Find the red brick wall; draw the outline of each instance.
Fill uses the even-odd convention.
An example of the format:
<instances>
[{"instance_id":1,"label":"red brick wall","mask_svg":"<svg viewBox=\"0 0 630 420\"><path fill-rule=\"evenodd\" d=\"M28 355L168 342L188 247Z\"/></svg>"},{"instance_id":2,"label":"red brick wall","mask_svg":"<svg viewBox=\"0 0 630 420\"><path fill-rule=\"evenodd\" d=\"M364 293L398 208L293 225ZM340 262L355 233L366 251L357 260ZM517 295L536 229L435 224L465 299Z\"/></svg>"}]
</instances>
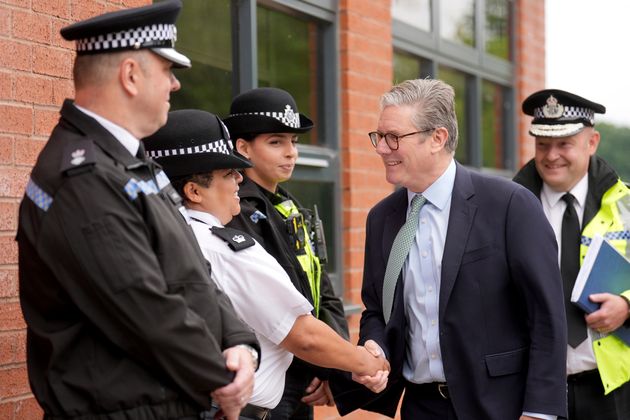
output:
<instances>
[{"instance_id":1,"label":"red brick wall","mask_svg":"<svg viewBox=\"0 0 630 420\"><path fill-rule=\"evenodd\" d=\"M521 110L521 105L524 99L532 93L545 87L545 2L538 0L517 0L516 5L516 29L515 50L516 110L518 114L517 125L517 147L519 168L534 156L534 144L533 139L528 133L531 117L524 115Z\"/></svg>"},{"instance_id":2,"label":"red brick wall","mask_svg":"<svg viewBox=\"0 0 630 420\"><path fill-rule=\"evenodd\" d=\"M73 45L59 37L59 29L68 24L106 11L149 3L149 0L3 0L0 6L0 419L15 420L41 419L42 412L30 393L26 372L25 355L25 327L19 306L17 272L17 247L14 239L17 226L17 208L33 164L58 118L58 111L64 98L74 96L72 79Z\"/></svg>"}]
</instances>

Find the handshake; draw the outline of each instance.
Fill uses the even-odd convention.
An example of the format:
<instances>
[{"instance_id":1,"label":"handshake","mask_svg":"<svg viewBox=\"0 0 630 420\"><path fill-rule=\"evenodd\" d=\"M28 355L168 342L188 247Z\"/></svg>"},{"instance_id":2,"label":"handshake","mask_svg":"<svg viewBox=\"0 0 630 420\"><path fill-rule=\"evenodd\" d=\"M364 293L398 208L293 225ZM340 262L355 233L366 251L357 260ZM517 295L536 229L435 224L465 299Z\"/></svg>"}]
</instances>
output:
<instances>
[{"instance_id":1,"label":"handshake","mask_svg":"<svg viewBox=\"0 0 630 420\"><path fill-rule=\"evenodd\" d=\"M386 358L384 353L379 345L374 340L367 340L364 345L357 347L361 354L361 362L357 365L362 367L352 372L352 379L356 382L362 384L375 393L379 393L385 389L387 385L388 377L390 370L390 365Z\"/></svg>"}]
</instances>

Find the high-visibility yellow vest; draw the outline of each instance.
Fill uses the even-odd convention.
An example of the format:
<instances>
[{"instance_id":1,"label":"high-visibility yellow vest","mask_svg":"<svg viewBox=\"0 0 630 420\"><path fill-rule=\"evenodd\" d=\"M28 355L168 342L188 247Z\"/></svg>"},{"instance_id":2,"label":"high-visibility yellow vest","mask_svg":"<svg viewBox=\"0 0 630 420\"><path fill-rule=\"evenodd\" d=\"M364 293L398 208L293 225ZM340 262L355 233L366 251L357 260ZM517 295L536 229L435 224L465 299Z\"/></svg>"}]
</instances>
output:
<instances>
[{"instance_id":1,"label":"high-visibility yellow vest","mask_svg":"<svg viewBox=\"0 0 630 420\"><path fill-rule=\"evenodd\" d=\"M292 200L288 199L274 206L283 217L287 223L293 243L293 248L303 270L307 275L313 300L314 311L317 318L319 313L320 297L321 267L319 259L314 252L310 233L306 225L303 214L299 212L297 207Z\"/></svg>"},{"instance_id":2,"label":"high-visibility yellow vest","mask_svg":"<svg viewBox=\"0 0 630 420\"><path fill-rule=\"evenodd\" d=\"M595 234L599 234L608 240L617 250L630 259L630 248L628 244L630 237L630 190L620 179L602 197L601 206L598 212L583 230L582 234L580 252L580 261L582 261ZM612 334L593 341L593 348L599 372L606 395L630 380L630 346ZM621 294L630 299L630 279L628 279L628 290Z\"/></svg>"}]
</instances>

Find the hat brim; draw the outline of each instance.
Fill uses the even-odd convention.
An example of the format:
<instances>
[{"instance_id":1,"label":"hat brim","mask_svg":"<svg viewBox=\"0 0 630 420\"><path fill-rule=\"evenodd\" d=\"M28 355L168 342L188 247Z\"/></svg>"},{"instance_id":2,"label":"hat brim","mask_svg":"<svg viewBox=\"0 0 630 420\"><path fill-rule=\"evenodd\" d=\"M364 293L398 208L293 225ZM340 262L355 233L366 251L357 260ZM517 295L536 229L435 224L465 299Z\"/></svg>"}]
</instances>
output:
<instances>
[{"instance_id":1,"label":"hat brim","mask_svg":"<svg viewBox=\"0 0 630 420\"><path fill-rule=\"evenodd\" d=\"M239 136L245 134L283 133L305 133L311 130L315 124L306 116L299 114L300 124L299 128L286 125L275 118L261 115L252 114L250 115L235 115L226 117L223 121L228 129L233 140Z\"/></svg>"},{"instance_id":2,"label":"hat brim","mask_svg":"<svg viewBox=\"0 0 630 420\"><path fill-rule=\"evenodd\" d=\"M252 167L251 162L236 155L228 155L221 153L204 152L190 155L185 155L167 156L154 158L156 162L162 166L169 178L174 178L201 173L207 173L217 169L239 169Z\"/></svg>"},{"instance_id":3,"label":"hat brim","mask_svg":"<svg viewBox=\"0 0 630 420\"><path fill-rule=\"evenodd\" d=\"M556 138L572 136L582 131L587 126L583 123L579 122L579 123L551 124L531 124L529 134L536 137L545 137Z\"/></svg>"},{"instance_id":4,"label":"hat brim","mask_svg":"<svg viewBox=\"0 0 630 420\"><path fill-rule=\"evenodd\" d=\"M191 61L189 58L172 48L151 48L151 51L160 56L173 63L174 67L179 68L191 68Z\"/></svg>"}]
</instances>

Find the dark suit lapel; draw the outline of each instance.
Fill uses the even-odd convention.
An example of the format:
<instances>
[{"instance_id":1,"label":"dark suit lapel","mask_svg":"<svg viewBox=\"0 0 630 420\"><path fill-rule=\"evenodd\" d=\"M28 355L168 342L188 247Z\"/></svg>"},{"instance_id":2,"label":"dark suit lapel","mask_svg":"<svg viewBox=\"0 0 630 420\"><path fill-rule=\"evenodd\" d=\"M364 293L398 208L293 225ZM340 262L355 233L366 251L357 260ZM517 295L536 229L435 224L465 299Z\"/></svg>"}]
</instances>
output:
<instances>
[{"instance_id":1,"label":"dark suit lapel","mask_svg":"<svg viewBox=\"0 0 630 420\"><path fill-rule=\"evenodd\" d=\"M444 312L454 285L471 229L477 208L476 205L470 202L470 198L474 195L474 189L469 171L457 163L457 170L455 178L451 201L451 206L444 252L442 259L442 264L439 309L440 319L443 319Z\"/></svg>"}]
</instances>

